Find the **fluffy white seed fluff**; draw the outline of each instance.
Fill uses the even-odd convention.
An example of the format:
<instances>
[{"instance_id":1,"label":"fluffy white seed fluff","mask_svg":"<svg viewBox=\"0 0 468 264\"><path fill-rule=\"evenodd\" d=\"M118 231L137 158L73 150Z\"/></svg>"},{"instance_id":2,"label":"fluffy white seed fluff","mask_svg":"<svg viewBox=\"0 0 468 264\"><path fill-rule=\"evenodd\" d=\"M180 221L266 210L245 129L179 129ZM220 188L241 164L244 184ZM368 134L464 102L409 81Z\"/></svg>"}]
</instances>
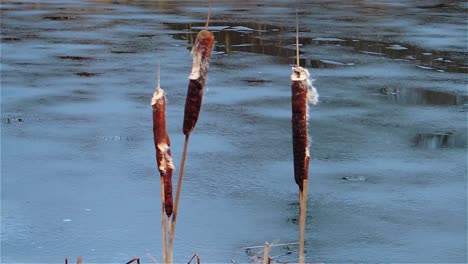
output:
<instances>
[{"instance_id":1,"label":"fluffy white seed fluff","mask_svg":"<svg viewBox=\"0 0 468 264\"><path fill-rule=\"evenodd\" d=\"M164 96L164 90L162 88L158 87L157 87L154 93L151 101L151 105L153 106L157 104L160 99Z\"/></svg>"},{"instance_id":2,"label":"fluffy white seed fluff","mask_svg":"<svg viewBox=\"0 0 468 264\"><path fill-rule=\"evenodd\" d=\"M163 157L164 157L159 167L159 170L164 172L165 174L168 167L169 168L173 170L175 170L175 167L173 163L172 157L168 153L170 148L166 143L162 143L157 145L158 149L158 150L163 153Z\"/></svg>"},{"instance_id":3,"label":"fluffy white seed fluff","mask_svg":"<svg viewBox=\"0 0 468 264\"><path fill-rule=\"evenodd\" d=\"M157 145L158 150L163 153L163 158L159 167L159 170L164 172L164 173L166 172L167 164L166 154L169 147L166 143L162 143Z\"/></svg>"},{"instance_id":4,"label":"fluffy white seed fluff","mask_svg":"<svg viewBox=\"0 0 468 264\"><path fill-rule=\"evenodd\" d=\"M192 69L189 79L193 80L197 80L200 76L200 71L202 64L202 56L201 52L196 52L194 47L194 49L192 51L193 62Z\"/></svg>"},{"instance_id":5,"label":"fluffy white seed fluff","mask_svg":"<svg viewBox=\"0 0 468 264\"><path fill-rule=\"evenodd\" d=\"M316 89L312 84L313 80L310 79L310 75L308 70L299 66L297 66L293 68L292 69L291 81L305 81L307 85L307 94L308 100L311 104L316 105L318 102L319 95Z\"/></svg>"}]
</instances>

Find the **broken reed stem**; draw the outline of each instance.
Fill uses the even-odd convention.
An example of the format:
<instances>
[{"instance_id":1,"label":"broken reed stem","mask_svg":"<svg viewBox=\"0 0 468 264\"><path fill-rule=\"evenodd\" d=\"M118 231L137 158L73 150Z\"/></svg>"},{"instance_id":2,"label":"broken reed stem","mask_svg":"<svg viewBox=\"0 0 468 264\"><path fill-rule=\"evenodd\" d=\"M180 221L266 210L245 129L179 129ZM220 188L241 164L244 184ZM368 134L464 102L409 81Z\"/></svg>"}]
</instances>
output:
<instances>
[{"instance_id":1,"label":"broken reed stem","mask_svg":"<svg viewBox=\"0 0 468 264\"><path fill-rule=\"evenodd\" d=\"M140 264L140 259L137 257L135 257L133 258L125 264L130 264L136 262L138 264Z\"/></svg>"},{"instance_id":2,"label":"broken reed stem","mask_svg":"<svg viewBox=\"0 0 468 264\"><path fill-rule=\"evenodd\" d=\"M182 156L181 164L179 168L179 174L176 192L176 194L173 212L172 217L172 223L170 224L170 228L169 249L171 253L173 249L173 244L175 233L176 224L178 212L179 203L182 184L184 173L185 164L190 134L188 134L185 138Z\"/></svg>"},{"instance_id":3,"label":"broken reed stem","mask_svg":"<svg viewBox=\"0 0 468 264\"><path fill-rule=\"evenodd\" d=\"M198 253L195 253L190 259L187 263L188 264L190 264L195 257L197 258L197 264L200 264L201 262L200 258Z\"/></svg>"},{"instance_id":4,"label":"broken reed stem","mask_svg":"<svg viewBox=\"0 0 468 264\"><path fill-rule=\"evenodd\" d=\"M268 242L265 242L264 249L263 260L263 264L267 264L269 261L269 254L270 246Z\"/></svg>"},{"instance_id":5,"label":"broken reed stem","mask_svg":"<svg viewBox=\"0 0 468 264\"><path fill-rule=\"evenodd\" d=\"M305 254L304 250L305 240L305 233L306 219L308 191L308 179L304 179L303 182L303 189L300 193L300 210L299 231L300 229L299 236L299 263L301 264L305 263Z\"/></svg>"}]
</instances>

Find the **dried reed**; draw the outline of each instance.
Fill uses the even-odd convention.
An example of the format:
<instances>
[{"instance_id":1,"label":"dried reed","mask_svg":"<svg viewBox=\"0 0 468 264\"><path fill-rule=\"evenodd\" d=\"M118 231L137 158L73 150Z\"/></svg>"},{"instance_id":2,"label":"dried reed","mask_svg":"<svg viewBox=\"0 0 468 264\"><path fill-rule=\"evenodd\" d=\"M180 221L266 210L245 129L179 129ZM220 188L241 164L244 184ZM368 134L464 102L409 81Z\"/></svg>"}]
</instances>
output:
<instances>
[{"instance_id":1,"label":"dried reed","mask_svg":"<svg viewBox=\"0 0 468 264\"><path fill-rule=\"evenodd\" d=\"M187 263L188 264L190 264L193 260L196 256L197 262L197 264L201 264L201 261L198 253L195 253Z\"/></svg>"},{"instance_id":2,"label":"dried reed","mask_svg":"<svg viewBox=\"0 0 468 264\"><path fill-rule=\"evenodd\" d=\"M318 99L318 95L309 78L309 73L307 69L300 67L299 62L299 30L298 15L296 12L296 66L292 70L291 80L292 102L292 124L293 146L294 171L295 181L299 188L300 219L299 224L299 263L304 263L305 259L304 253L305 233L305 227L308 191L308 175L310 155L309 151L308 122L308 102L316 104Z\"/></svg>"}]
</instances>

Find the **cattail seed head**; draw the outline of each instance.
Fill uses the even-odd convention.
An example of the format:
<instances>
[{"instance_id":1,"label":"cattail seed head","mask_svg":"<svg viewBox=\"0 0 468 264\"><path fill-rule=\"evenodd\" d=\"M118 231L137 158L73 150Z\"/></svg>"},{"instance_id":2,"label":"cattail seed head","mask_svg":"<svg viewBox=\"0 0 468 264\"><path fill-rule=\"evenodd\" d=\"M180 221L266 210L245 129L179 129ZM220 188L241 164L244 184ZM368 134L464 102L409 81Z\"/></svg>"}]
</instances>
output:
<instances>
[{"instance_id":1,"label":"cattail seed head","mask_svg":"<svg viewBox=\"0 0 468 264\"><path fill-rule=\"evenodd\" d=\"M198 34L192 49L193 62L191 74L190 74L186 100L184 114L183 132L187 137L194 128L198 120L202 102L203 94L203 90L205 85L209 64L212 48L213 48L214 38L213 34L207 30L201 30Z\"/></svg>"},{"instance_id":2,"label":"cattail seed head","mask_svg":"<svg viewBox=\"0 0 468 264\"><path fill-rule=\"evenodd\" d=\"M164 91L158 86L155 91L151 102L153 111L153 132L157 164L160 175L163 179L164 183L165 210L168 217L172 214L173 201L172 196L172 174L174 167L170 150L170 139L166 130L165 107L165 98Z\"/></svg>"},{"instance_id":3,"label":"cattail seed head","mask_svg":"<svg viewBox=\"0 0 468 264\"><path fill-rule=\"evenodd\" d=\"M307 126L308 124L308 103L316 104L318 99L318 94L309 78L309 72L305 69L299 66L293 68L293 72L291 76L292 106L292 124L293 146L294 170L295 180L301 190L303 187L303 180L308 178L309 162L310 158L308 130Z\"/></svg>"}]
</instances>

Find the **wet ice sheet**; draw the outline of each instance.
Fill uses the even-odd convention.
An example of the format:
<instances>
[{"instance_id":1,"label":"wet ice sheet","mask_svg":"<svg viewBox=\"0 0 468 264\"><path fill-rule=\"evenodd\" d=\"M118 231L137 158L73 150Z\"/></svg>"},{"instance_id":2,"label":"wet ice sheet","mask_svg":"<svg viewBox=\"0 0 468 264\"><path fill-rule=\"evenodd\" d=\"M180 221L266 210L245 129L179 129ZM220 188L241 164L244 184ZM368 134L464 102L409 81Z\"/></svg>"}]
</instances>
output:
<instances>
[{"instance_id":1,"label":"wet ice sheet","mask_svg":"<svg viewBox=\"0 0 468 264\"><path fill-rule=\"evenodd\" d=\"M2 124L2 259L7 262L60 262L66 256L84 255L86 261L120 263L137 255L143 258L149 253L160 257L159 196L152 142L149 100L156 82L155 74L158 61L162 64L162 85L168 96L168 117L174 157L179 158L183 139L181 132L182 111L191 63L189 51L196 32L190 25L204 25L205 8L200 3L140 1L134 7L122 5L58 1L54 4L2 4L2 120L11 120ZM304 9L318 12L301 12L301 64L310 68L321 96L319 105L311 108L310 130L312 146L310 206L307 233L307 259L313 262L464 262L466 257L466 81L459 69L464 66L463 41L458 26L426 36L407 32L426 26L409 27L429 15L444 25L460 24L461 11L449 7L418 7L419 2L329 1L325 3L309 3ZM286 19L293 21L295 8L277 0L270 6L249 1L242 4L227 2L214 11L213 25L254 29L249 31L221 30L215 33L217 53L212 59L202 113L190 146L176 242L175 259L186 260L196 251L208 262L246 261L247 257L240 248L276 240L287 242L297 240L297 190L292 177L289 78L294 60L294 29ZM254 22L266 18L272 24L258 24ZM363 177L365 181L344 181ZM429 13L415 12L430 9Z\"/></svg>"}]
</instances>

